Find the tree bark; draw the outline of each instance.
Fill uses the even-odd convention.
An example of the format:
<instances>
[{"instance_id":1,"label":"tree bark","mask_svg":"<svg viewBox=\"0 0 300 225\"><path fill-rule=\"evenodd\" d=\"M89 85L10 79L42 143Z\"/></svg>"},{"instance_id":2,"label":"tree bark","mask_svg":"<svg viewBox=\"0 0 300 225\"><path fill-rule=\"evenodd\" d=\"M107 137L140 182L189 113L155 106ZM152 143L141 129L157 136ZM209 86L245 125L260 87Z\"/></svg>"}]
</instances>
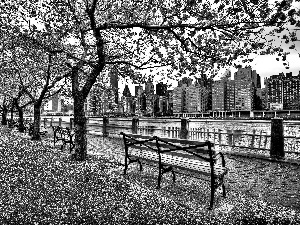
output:
<instances>
[{"instance_id":1,"label":"tree bark","mask_svg":"<svg viewBox=\"0 0 300 225\"><path fill-rule=\"evenodd\" d=\"M1 124L3 125L7 125L7 119L8 109L4 106L3 105L2 115L2 119Z\"/></svg>"},{"instance_id":2,"label":"tree bark","mask_svg":"<svg viewBox=\"0 0 300 225\"><path fill-rule=\"evenodd\" d=\"M24 122L24 117L23 108L21 107L20 106L17 98L15 98L14 101L15 106L18 111L19 118L18 121L18 128L19 132L24 133L25 129Z\"/></svg>"},{"instance_id":3,"label":"tree bark","mask_svg":"<svg viewBox=\"0 0 300 225\"><path fill-rule=\"evenodd\" d=\"M9 127L12 128L13 126L13 117L14 119L13 114L13 110L14 108L13 103L10 110L11 111L10 114L10 120Z\"/></svg>"},{"instance_id":4,"label":"tree bark","mask_svg":"<svg viewBox=\"0 0 300 225\"><path fill-rule=\"evenodd\" d=\"M20 106L18 109L19 118L18 121L19 126L18 127L19 132L24 133L25 129L24 122L24 115L23 110Z\"/></svg>"},{"instance_id":5,"label":"tree bark","mask_svg":"<svg viewBox=\"0 0 300 225\"><path fill-rule=\"evenodd\" d=\"M71 158L77 161L82 161L86 159L87 153L87 149L86 124L86 120L84 108L84 99L82 95L79 94L74 97L74 127L75 131L74 148L71 154Z\"/></svg>"},{"instance_id":6,"label":"tree bark","mask_svg":"<svg viewBox=\"0 0 300 225\"><path fill-rule=\"evenodd\" d=\"M40 134L40 113L41 103L37 102L34 105L34 114L33 131L32 140L39 140L41 139Z\"/></svg>"}]
</instances>

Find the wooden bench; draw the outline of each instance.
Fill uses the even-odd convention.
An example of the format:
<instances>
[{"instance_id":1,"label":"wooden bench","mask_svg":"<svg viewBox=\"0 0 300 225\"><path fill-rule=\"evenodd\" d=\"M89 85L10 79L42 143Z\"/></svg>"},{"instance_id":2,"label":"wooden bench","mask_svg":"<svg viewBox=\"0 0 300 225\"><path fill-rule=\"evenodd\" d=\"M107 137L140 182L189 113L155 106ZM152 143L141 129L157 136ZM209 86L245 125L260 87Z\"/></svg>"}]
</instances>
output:
<instances>
[{"instance_id":1,"label":"wooden bench","mask_svg":"<svg viewBox=\"0 0 300 225\"><path fill-rule=\"evenodd\" d=\"M24 131L25 135L27 132L29 136L32 136L33 134L34 127L34 123L28 122L24 122ZM41 127L42 131L41 129L39 133L41 136L45 136L48 133L42 125Z\"/></svg>"},{"instance_id":2,"label":"wooden bench","mask_svg":"<svg viewBox=\"0 0 300 225\"><path fill-rule=\"evenodd\" d=\"M124 141L125 151L125 163L124 174L125 176L129 164L135 162L139 163L141 172L142 168L142 162L159 167L158 168L158 183L157 187L159 189L163 173L171 172L173 176L173 181L174 183L176 178L175 173L183 173L198 178L209 177L211 189L211 197L209 209L212 209L213 205L215 192L218 187L222 187L223 196L226 197L224 181L224 177L228 171L225 165L225 160L222 153L217 153L211 149L213 145L210 141L203 142L179 139L161 138L154 136L154 137L135 134L126 134L121 132ZM221 164L218 164L219 159L221 159Z\"/></svg>"},{"instance_id":3,"label":"wooden bench","mask_svg":"<svg viewBox=\"0 0 300 225\"><path fill-rule=\"evenodd\" d=\"M73 140L74 132L73 134L69 128L63 128L60 126L52 126L54 137L54 148L57 141L62 141L61 150L68 144L69 144L69 146L70 152L71 152L74 146Z\"/></svg>"},{"instance_id":4,"label":"wooden bench","mask_svg":"<svg viewBox=\"0 0 300 225\"><path fill-rule=\"evenodd\" d=\"M62 148L62 149L68 144L69 144L69 148L70 154L75 145L73 141L73 137L75 134L75 133L74 131L73 133L71 129L67 127L68 128L63 128L62 130L62 134L64 137Z\"/></svg>"}]
</instances>

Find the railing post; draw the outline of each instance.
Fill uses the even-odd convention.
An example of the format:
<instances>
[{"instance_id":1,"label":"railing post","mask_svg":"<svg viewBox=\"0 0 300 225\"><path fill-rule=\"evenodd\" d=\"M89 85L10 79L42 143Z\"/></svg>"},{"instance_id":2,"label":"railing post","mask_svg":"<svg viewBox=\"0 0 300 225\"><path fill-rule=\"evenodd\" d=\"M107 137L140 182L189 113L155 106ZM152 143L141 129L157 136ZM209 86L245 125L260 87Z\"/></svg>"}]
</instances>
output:
<instances>
[{"instance_id":1,"label":"railing post","mask_svg":"<svg viewBox=\"0 0 300 225\"><path fill-rule=\"evenodd\" d=\"M215 136L216 132L215 131L215 127L213 130L213 142L215 145Z\"/></svg>"},{"instance_id":2,"label":"railing post","mask_svg":"<svg viewBox=\"0 0 300 225\"><path fill-rule=\"evenodd\" d=\"M222 145L221 140L221 129L218 129L218 133L219 145L220 147Z\"/></svg>"},{"instance_id":3,"label":"railing post","mask_svg":"<svg viewBox=\"0 0 300 225\"><path fill-rule=\"evenodd\" d=\"M261 149L261 144L262 134L262 130L260 131L259 140L259 144L258 149Z\"/></svg>"},{"instance_id":4,"label":"railing post","mask_svg":"<svg viewBox=\"0 0 300 225\"><path fill-rule=\"evenodd\" d=\"M47 118L44 118L44 128L46 128L46 124Z\"/></svg>"},{"instance_id":5,"label":"railing post","mask_svg":"<svg viewBox=\"0 0 300 225\"><path fill-rule=\"evenodd\" d=\"M105 116L103 116L103 127L102 134L103 132L103 137L107 137L108 135L107 126L109 123L109 118Z\"/></svg>"},{"instance_id":6,"label":"railing post","mask_svg":"<svg viewBox=\"0 0 300 225\"><path fill-rule=\"evenodd\" d=\"M73 122L74 118L70 118L70 130L74 129L73 128Z\"/></svg>"},{"instance_id":7,"label":"railing post","mask_svg":"<svg viewBox=\"0 0 300 225\"><path fill-rule=\"evenodd\" d=\"M254 129L253 132L251 139L251 150L253 150L254 146L254 144L256 132Z\"/></svg>"},{"instance_id":8,"label":"railing post","mask_svg":"<svg viewBox=\"0 0 300 225\"><path fill-rule=\"evenodd\" d=\"M189 120L187 118L183 118L181 119L181 123L180 136L179 134L180 139L188 139L189 127Z\"/></svg>"},{"instance_id":9,"label":"railing post","mask_svg":"<svg viewBox=\"0 0 300 225\"><path fill-rule=\"evenodd\" d=\"M137 134L138 130L139 120L137 117L133 117L132 120L132 134Z\"/></svg>"},{"instance_id":10,"label":"railing post","mask_svg":"<svg viewBox=\"0 0 300 225\"><path fill-rule=\"evenodd\" d=\"M59 118L59 126L61 126L62 122L62 118Z\"/></svg>"},{"instance_id":11,"label":"railing post","mask_svg":"<svg viewBox=\"0 0 300 225\"><path fill-rule=\"evenodd\" d=\"M265 136L264 141L264 145L263 149L266 149L268 139L267 134L266 132L265 134L264 138Z\"/></svg>"},{"instance_id":12,"label":"railing post","mask_svg":"<svg viewBox=\"0 0 300 225\"><path fill-rule=\"evenodd\" d=\"M53 117L51 117L50 124L51 128L53 124Z\"/></svg>"},{"instance_id":13,"label":"railing post","mask_svg":"<svg viewBox=\"0 0 300 225\"><path fill-rule=\"evenodd\" d=\"M233 134L232 130L227 130L228 136L228 146L230 146L231 148L232 144Z\"/></svg>"},{"instance_id":14,"label":"railing post","mask_svg":"<svg viewBox=\"0 0 300 225\"><path fill-rule=\"evenodd\" d=\"M271 120L271 137L270 152L270 156L273 158L284 158L285 154L284 149L284 145L283 126L283 119L281 118L274 118L272 119Z\"/></svg>"}]
</instances>

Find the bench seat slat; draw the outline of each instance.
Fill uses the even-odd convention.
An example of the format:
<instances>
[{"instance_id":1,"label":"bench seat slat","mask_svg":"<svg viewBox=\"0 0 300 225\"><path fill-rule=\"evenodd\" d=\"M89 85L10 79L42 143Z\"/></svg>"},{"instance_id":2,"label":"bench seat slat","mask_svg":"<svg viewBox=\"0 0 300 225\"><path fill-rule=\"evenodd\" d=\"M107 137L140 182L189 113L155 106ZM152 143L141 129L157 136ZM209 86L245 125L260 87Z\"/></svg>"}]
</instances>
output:
<instances>
[{"instance_id":1,"label":"bench seat slat","mask_svg":"<svg viewBox=\"0 0 300 225\"><path fill-rule=\"evenodd\" d=\"M176 167L176 168L188 170L192 172L197 172L201 173L205 175L210 175L211 171L210 164L202 161L185 158L163 154L162 155L162 162L164 165ZM153 162L157 162L159 160L158 155L157 153L147 151L149 152L144 152L141 154L132 154L130 155L141 159L148 160ZM214 173L216 177L219 177L223 175L227 170L226 168L218 165L214 165Z\"/></svg>"},{"instance_id":2,"label":"bench seat slat","mask_svg":"<svg viewBox=\"0 0 300 225\"><path fill-rule=\"evenodd\" d=\"M174 150L174 151L170 151L172 155L173 154L181 154L190 155L190 153L188 153L184 150L177 150L172 146L164 146L164 148L161 148L161 152L164 152L165 150L169 151L170 149ZM143 150L141 149L147 150L147 147L145 146L149 146L153 148L157 149L156 145L157 144L152 142L148 142L144 145L145 144L139 145L129 145L129 148L134 148L139 149ZM188 149L189 152L192 152L198 154L204 154L208 155L209 153L208 149L197 147L199 148L196 148ZM213 154L215 154L215 152L216 151L212 150ZM176 153L175 151L176 150Z\"/></svg>"},{"instance_id":3,"label":"bench seat slat","mask_svg":"<svg viewBox=\"0 0 300 225\"><path fill-rule=\"evenodd\" d=\"M163 154L175 156L181 157L185 157L189 159L197 159L203 161L209 161L208 155L208 151L206 150L201 151L203 150L198 151L197 149L195 150L190 150L190 151L195 153L201 156L206 158L208 160L201 159L198 157L184 151L175 151L167 152L163 153ZM149 151L154 152L154 150L150 149L145 146L130 146L129 151L136 152L141 151L139 152L145 151L145 152ZM206 154L201 154L201 153L205 153ZM137 152L136 154L138 154Z\"/></svg>"}]
</instances>

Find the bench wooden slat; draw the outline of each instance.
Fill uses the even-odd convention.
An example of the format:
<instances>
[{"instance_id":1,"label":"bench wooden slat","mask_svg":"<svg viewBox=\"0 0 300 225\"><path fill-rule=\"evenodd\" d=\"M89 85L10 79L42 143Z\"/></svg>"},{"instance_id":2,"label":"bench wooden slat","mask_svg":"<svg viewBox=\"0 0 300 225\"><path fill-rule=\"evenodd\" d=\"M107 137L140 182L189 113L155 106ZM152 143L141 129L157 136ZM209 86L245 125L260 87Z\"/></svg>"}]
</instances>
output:
<instances>
[{"instance_id":1,"label":"bench wooden slat","mask_svg":"<svg viewBox=\"0 0 300 225\"><path fill-rule=\"evenodd\" d=\"M197 172L209 175L211 174L211 168L209 163L193 159L184 158L165 154L162 154L162 163L165 165L176 167L180 169L184 169L189 170L193 172ZM130 156L132 156L146 160L150 160L154 162L158 162L159 158L157 153L148 151L149 152L143 152L140 154L130 154ZM226 171L226 168L219 165L215 165L214 170L214 174L218 177L222 176Z\"/></svg>"}]
</instances>

